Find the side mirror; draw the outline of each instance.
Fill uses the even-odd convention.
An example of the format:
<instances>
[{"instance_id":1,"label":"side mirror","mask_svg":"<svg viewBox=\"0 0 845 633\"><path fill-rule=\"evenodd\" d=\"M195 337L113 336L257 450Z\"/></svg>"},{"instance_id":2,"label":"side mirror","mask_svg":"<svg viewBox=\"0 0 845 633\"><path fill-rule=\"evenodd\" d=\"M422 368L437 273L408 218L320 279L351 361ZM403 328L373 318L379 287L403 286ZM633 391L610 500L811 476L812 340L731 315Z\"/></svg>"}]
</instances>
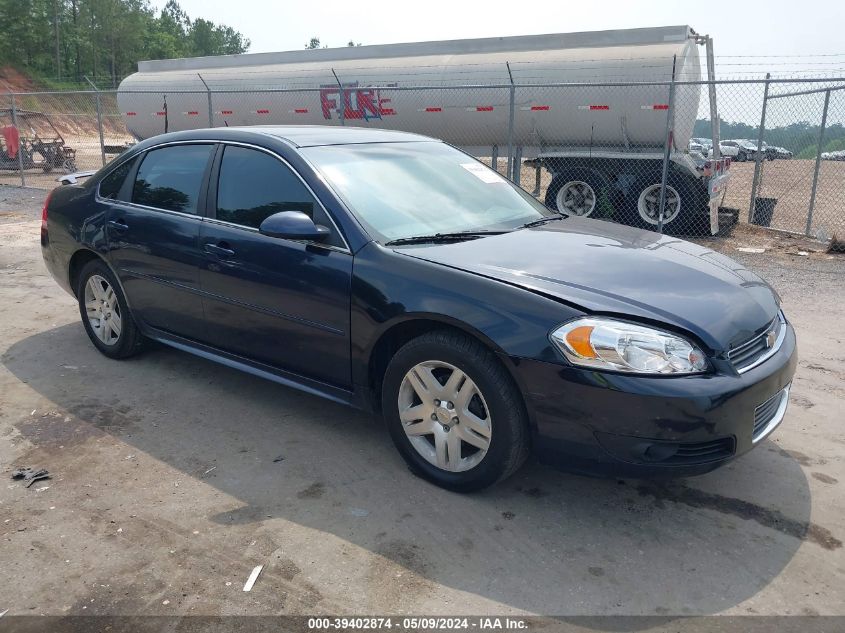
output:
<instances>
[{"instance_id":1,"label":"side mirror","mask_svg":"<svg viewBox=\"0 0 845 633\"><path fill-rule=\"evenodd\" d=\"M272 237L302 240L322 240L331 232L327 227L315 224L309 216L300 211L282 211L269 216L262 222L259 228L259 233Z\"/></svg>"}]
</instances>

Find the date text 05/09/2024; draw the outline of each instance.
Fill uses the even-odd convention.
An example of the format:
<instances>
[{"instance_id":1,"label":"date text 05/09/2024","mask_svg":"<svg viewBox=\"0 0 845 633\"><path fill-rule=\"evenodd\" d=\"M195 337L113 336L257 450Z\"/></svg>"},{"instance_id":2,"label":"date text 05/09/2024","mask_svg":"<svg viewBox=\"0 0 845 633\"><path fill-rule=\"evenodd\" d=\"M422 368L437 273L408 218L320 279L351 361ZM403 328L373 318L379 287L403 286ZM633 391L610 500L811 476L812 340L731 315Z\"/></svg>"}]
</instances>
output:
<instances>
[{"instance_id":1,"label":"date text 05/09/2024","mask_svg":"<svg viewBox=\"0 0 845 633\"><path fill-rule=\"evenodd\" d=\"M309 618L307 625L310 630L390 630L394 629L403 630L429 630L433 631L450 630L528 630L528 623L525 619L510 617L489 617L485 616L467 617L415 617L409 616L400 618L371 616L363 617L319 617Z\"/></svg>"}]
</instances>

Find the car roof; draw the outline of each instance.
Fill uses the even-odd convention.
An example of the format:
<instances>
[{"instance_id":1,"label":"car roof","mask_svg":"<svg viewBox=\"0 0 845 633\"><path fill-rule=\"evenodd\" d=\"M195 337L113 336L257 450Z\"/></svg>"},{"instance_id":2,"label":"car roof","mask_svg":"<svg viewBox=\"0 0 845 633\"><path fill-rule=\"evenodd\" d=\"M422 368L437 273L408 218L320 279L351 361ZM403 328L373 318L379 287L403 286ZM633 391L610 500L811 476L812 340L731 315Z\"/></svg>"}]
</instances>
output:
<instances>
[{"instance_id":1,"label":"car roof","mask_svg":"<svg viewBox=\"0 0 845 633\"><path fill-rule=\"evenodd\" d=\"M201 141L259 143L272 141L293 148L339 145L414 142L442 143L437 139L410 133L365 127L316 126L253 126L202 128L167 133L147 138L133 146L133 155L145 151L151 147L165 143Z\"/></svg>"},{"instance_id":2,"label":"car roof","mask_svg":"<svg viewBox=\"0 0 845 633\"><path fill-rule=\"evenodd\" d=\"M259 126L228 127L227 130L254 132L276 137L287 141L297 147L310 147L314 146L371 143L410 142L417 141L436 141L436 139L412 133L374 128L311 125L311 126L268 126Z\"/></svg>"}]
</instances>

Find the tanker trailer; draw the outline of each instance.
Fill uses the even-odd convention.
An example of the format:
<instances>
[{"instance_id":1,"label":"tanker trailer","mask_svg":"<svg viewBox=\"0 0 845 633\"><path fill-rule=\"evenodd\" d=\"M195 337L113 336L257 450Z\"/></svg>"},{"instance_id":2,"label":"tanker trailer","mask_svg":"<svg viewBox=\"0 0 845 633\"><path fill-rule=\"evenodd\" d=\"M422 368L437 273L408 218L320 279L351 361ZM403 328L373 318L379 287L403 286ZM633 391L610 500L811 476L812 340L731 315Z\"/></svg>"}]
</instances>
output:
<instances>
[{"instance_id":1,"label":"tanker trailer","mask_svg":"<svg viewBox=\"0 0 845 633\"><path fill-rule=\"evenodd\" d=\"M440 138L482 158L508 154L509 175L519 183L523 158L533 162L538 174L545 168L552 176L544 201L549 207L581 216L605 216L649 228L656 228L666 139L672 137L663 224L669 231L715 225L707 219L709 202L727 185L726 164L718 156L706 162L685 152L700 106L701 76L698 46L713 41L685 26L367 46L140 62L138 71L122 81L116 98L128 128L138 139L173 131L213 126L272 125L350 125L402 130ZM677 82L670 116L670 81ZM715 115L715 94L711 84L710 109ZM714 147L718 147L718 130L713 128Z\"/></svg>"}]
</instances>

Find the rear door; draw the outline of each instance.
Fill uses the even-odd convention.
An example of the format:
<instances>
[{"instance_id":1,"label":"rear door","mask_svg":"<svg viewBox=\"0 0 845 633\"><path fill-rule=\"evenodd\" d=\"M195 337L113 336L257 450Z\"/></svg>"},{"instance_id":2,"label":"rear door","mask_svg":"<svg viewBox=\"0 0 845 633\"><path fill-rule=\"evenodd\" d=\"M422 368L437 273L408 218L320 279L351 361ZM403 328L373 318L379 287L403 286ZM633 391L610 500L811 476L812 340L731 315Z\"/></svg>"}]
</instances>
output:
<instances>
[{"instance_id":1,"label":"rear door","mask_svg":"<svg viewBox=\"0 0 845 633\"><path fill-rule=\"evenodd\" d=\"M251 147L227 145L220 152L209 189L209 216L202 224L199 241L204 254L199 277L205 297L206 333L213 345L225 351L343 388L351 386L349 328L352 257L340 233L311 191L289 165L274 154ZM296 241L262 235L257 229L265 218L274 213L288 210L301 210L332 231L327 240L319 242Z\"/></svg>"},{"instance_id":2,"label":"rear door","mask_svg":"<svg viewBox=\"0 0 845 633\"><path fill-rule=\"evenodd\" d=\"M109 203L106 226L109 252L108 257L122 284L134 316L147 325L193 339L203 326L202 301L199 292L198 268L201 258L198 242L201 216L199 210L204 208L206 185L215 148L214 144L192 144L169 145L149 150L135 161L128 177L116 199L102 200Z\"/></svg>"}]
</instances>

